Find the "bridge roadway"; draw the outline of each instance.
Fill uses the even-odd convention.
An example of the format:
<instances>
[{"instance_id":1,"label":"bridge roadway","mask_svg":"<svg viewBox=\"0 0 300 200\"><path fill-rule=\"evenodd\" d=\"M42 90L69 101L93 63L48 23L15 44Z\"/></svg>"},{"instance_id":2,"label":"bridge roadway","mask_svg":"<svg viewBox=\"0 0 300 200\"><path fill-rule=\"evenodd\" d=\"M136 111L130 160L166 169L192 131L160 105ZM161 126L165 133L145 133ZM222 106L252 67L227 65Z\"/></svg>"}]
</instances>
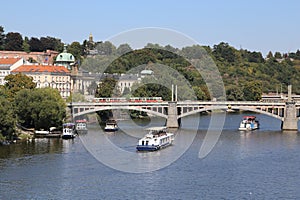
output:
<instances>
[{"instance_id":1,"label":"bridge roadway","mask_svg":"<svg viewBox=\"0 0 300 200\"><path fill-rule=\"evenodd\" d=\"M178 127L178 120L183 117L202 112L218 110L239 110L250 111L267 115L281 120L283 129L290 130L296 130L298 120L300 120L300 102L271 102L249 101L197 101L159 102L129 102L104 102L99 103L83 102L73 102L67 105L71 108L72 116L74 117L104 110L112 110L116 109L127 110L134 110L141 111L167 119L167 127Z\"/></svg>"}]
</instances>

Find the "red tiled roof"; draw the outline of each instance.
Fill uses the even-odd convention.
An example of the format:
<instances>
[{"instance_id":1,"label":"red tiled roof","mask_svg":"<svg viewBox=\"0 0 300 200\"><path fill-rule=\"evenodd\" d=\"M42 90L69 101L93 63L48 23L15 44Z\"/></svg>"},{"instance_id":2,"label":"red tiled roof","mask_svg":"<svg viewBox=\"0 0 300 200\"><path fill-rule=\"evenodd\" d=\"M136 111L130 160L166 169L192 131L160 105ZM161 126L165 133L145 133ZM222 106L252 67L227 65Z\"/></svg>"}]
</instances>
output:
<instances>
[{"instance_id":1,"label":"red tiled roof","mask_svg":"<svg viewBox=\"0 0 300 200\"><path fill-rule=\"evenodd\" d=\"M66 73L70 73L70 71L66 68L64 66L46 65L22 65L11 72L51 72Z\"/></svg>"},{"instance_id":2,"label":"red tiled roof","mask_svg":"<svg viewBox=\"0 0 300 200\"><path fill-rule=\"evenodd\" d=\"M0 65L13 65L14 64L22 58L0 58Z\"/></svg>"}]
</instances>

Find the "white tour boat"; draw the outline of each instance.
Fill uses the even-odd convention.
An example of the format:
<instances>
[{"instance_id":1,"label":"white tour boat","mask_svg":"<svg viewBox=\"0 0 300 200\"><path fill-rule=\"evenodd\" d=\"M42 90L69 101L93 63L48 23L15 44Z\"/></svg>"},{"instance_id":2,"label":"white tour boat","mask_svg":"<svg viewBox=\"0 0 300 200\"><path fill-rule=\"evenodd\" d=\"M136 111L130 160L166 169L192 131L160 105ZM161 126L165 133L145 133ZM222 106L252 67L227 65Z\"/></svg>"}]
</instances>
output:
<instances>
[{"instance_id":1,"label":"white tour boat","mask_svg":"<svg viewBox=\"0 0 300 200\"><path fill-rule=\"evenodd\" d=\"M76 127L75 126L76 132L77 134L86 133L88 132L87 123L88 122L84 119L80 120L77 120L75 121Z\"/></svg>"},{"instance_id":2,"label":"white tour boat","mask_svg":"<svg viewBox=\"0 0 300 200\"><path fill-rule=\"evenodd\" d=\"M104 129L105 131L109 132L113 132L118 130L118 126L115 120L108 120L106 123L106 125Z\"/></svg>"},{"instance_id":3,"label":"white tour boat","mask_svg":"<svg viewBox=\"0 0 300 200\"><path fill-rule=\"evenodd\" d=\"M255 119L257 118L254 116L244 116L243 119L240 124L239 130L243 131L248 130L254 130L259 128L259 121Z\"/></svg>"},{"instance_id":4,"label":"white tour boat","mask_svg":"<svg viewBox=\"0 0 300 200\"><path fill-rule=\"evenodd\" d=\"M76 136L75 125L74 123L67 123L63 124L63 129L62 138L65 139L71 139L75 137Z\"/></svg>"},{"instance_id":5,"label":"white tour boat","mask_svg":"<svg viewBox=\"0 0 300 200\"><path fill-rule=\"evenodd\" d=\"M142 138L138 141L138 144L136 148L139 151L155 151L168 146L171 145L174 140L174 134L172 133L167 132L167 128L165 127L154 127L147 129L150 132L147 134Z\"/></svg>"}]
</instances>

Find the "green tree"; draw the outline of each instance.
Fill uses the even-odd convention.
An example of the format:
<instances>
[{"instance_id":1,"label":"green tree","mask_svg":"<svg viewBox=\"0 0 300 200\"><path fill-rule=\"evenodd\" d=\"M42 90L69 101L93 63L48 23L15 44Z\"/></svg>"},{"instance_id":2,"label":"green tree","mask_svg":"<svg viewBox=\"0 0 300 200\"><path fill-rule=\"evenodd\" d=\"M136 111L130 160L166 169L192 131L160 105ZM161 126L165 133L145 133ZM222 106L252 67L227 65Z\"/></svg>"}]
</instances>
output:
<instances>
[{"instance_id":1,"label":"green tree","mask_svg":"<svg viewBox=\"0 0 300 200\"><path fill-rule=\"evenodd\" d=\"M267 53L267 58L270 58L268 59L273 58L273 54L270 50L268 54Z\"/></svg>"},{"instance_id":2,"label":"green tree","mask_svg":"<svg viewBox=\"0 0 300 200\"><path fill-rule=\"evenodd\" d=\"M32 89L36 87L36 85L33 81L33 78L20 73L14 75L13 74L7 75L4 79L6 82L4 86L5 90L6 89L8 96L9 99L12 100L18 91L22 90L23 89Z\"/></svg>"},{"instance_id":3,"label":"green tree","mask_svg":"<svg viewBox=\"0 0 300 200\"><path fill-rule=\"evenodd\" d=\"M83 48L79 42L72 42L71 45L69 45L67 49L69 53L73 54L75 56L76 60L80 60L80 61L82 60L81 55L83 55Z\"/></svg>"},{"instance_id":4,"label":"green tree","mask_svg":"<svg viewBox=\"0 0 300 200\"><path fill-rule=\"evenodd\" d=\"M125 87L122 95L125 96L129 95L130 93L130 89L127 87Z\"/></svg>"},{"instance_id":5,"label":"green tree","mask_svg":"<svg viewBox=\"0 0 300 200\"><path fill-rule=\"evenodd\" d=\"M4 30L3 26L0 26L0 50L3 50L4 48L5 37Z\"/></svg>"},{"instance_id":6,"label":"green tree","mask_svg":"<svg viewBox=\"0 0 300 200\"><path fill-rule=\"evenodd\" d=\"M65 102L62 98L59 93L56 89L48 88L36 88L38 89L30 90L26 89L19 92L16 94L14 102L15 107L15 111L17 118L17 120L21 125L29 128L42 129L48 130L52 126L60 127L61 126L66 115L65 109L66 107Z\"/></svg>"},{"instance_id":7,"label":"green tree","mask_svg":"<svg viewBox=\"0 0 300 200\"><path fill-rule=\"evenodd\" d=\"M226 61L230 63L232 63L236 61L237 60L236 53L235 53L237 50L230 46L229 45L228 43L221 42L220 44L216 45L214 45L213 52L213 54L217 60L222 61Z\"/></svg>"},{"instance_id":8,"label":"green tree","mask_svg":"<svg viewBox=\"0 0 300 200\"><path fill-rule=\"evenodd\" d=\"M98 97L111 97L116 95L117 93L118 95L118 91L116 91L115 87L117 82L114 78L110 78L108 77L104 79L103 79L101 83L98 86L95 96Z\"/></svg>"},{"instance_id":9,"label":"green tree","mask_svg":"<svg viewBox=\"0 0 300 200\"><path fill-rule=\"evenodd\" d=\"M202 91L201 87L197 86L193 86L193 91L194 89L195 95L196 95L198 100L206 100L206 98L207 100L206 95L204 91Z\"/></svg>"},{"instance_id":10,"label":"green tree","mask_svg":"<svg viewBox=\"0 0 300 200\"><path fill-rule=\"evenodd\" d=\"M42 42L41 43L40 39L33 37L31 37L29 41L28 42L28 43L30 47L30 51L36 52L40 52L44 51L44 48Z\"/></svg>"},{"instance_id":11,"label":"green tree","mask_svg":"<svg viewBox=\"0 0 300 200\"><path fill-rule=\"evenodd\" d=\"M89 95L95 95L95 93L97 89L97 83L95 81L91 81L93 82L88 86L87 90Z\"/></svg>"},{"instance_id":12,"label":"green tree","mask_svg":"<svg viewBox=\"0 0 300 200\"><path fill-rule=\"evenodd\" d=\"M140 86L138 85L132 87L135 88L137 87L137 89L136 89L132 92L133 96L138 97L162 97L163 100L166 100L170 101L171 99L171 91L166 87L162 85L153 83L148 83L150 84L144 84Z\"/></svg>"},{"instance_id":13,"label":"green tree","mask_svg":"<svg viewBox=\"0 0 300 200\"><path fill-rule=\"evenodd\" d=\"M96 45L96 49L97 49L99 54L102 55L110 55L114 54L115 50L116 52L116 47L110 42L108 41L104 41L106 42L101 42Z\"/></svg>"},{"instance_id":14,"label":"green tree","mask_svg":"<svg viewBox=\"0 0 300 200\"><path fill-rule=\"evenodd\" d=\"M22 51L23 39L20 33L14 32L10 32L6 34L5 41L5 50L14 51Z\"/></svg>"},{"instance_id":15,"label":"green tree","mask_svg":"<svg viewBox=\"0 0 300 200\"><path fill-rule=\"evenodd\" d=\"M2 96L0 96L0 114L1 112L0 119L0 134L8 139L12 139L12 136L14 132L15 124L15 116L13 110L12 103Z\"/></svg>"},{"instance_id":16,"label":"green tree","mask_svg":"<svg viewBox=\"0 0 300 200\"><path fill-rule=\"evenodd\" d=\"M130 44L121 44L116 50L117 55L122 55L126 53L131 52L133 49L128 45Z\"/></svg>"},{"instance_id":17,"label":"green tree","mask_svg":"<svg viewBox=\"0 0 300 200\"><path fill-rule=\"evenodd\" d=\"M242 89L240 89L242 88L236 85L232 85L234 86L228 86L226 89L226 96L227 100L232 101L243 101L244 99L244 94Z\"/></svg>"},{"instance_id":18,"label":"green tree","mask_svg":"<svg viewBox=\"0 0 300 200\"><path fill-rule=\"evenodd\" d=\"M28 44L29 40L28 37L24 37L26 38L24 39L22 47L23 51L27 52L28 54L30 51L30 45Z\"/></svg>"},{"instance_id":19,"label":"green tree","mask_svg":"<svg viewBox=\"0 0 300 200\"><path fill-rule=\"evenodd\" d=\"M277 59L281 59L282 57L281 53L279 52L275 52L274 57Z\"/></svg>"},{"instance_id":20,"label":"green tree","mask_svg":"<svg viewBox=\"0 0 300 200\"><path fill-rule=\"evenodd\" d=\"M251 82L246 82L243 89L244 97L245 100L248 101L259 101L261 99L262 91L262 86L260 82L258 81L249 81Z\"/></svg>"}]
</instances>

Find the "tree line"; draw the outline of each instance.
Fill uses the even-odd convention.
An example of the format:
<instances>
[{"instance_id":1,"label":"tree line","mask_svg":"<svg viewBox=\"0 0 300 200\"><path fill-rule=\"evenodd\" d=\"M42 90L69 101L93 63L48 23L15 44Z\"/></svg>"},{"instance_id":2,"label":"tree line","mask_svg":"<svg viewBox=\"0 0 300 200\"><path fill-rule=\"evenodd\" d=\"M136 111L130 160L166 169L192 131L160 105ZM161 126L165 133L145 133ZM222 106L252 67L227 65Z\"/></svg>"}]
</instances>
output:
<instances>
[{"instance_id":1,"label":"tree line","mask_svg":"<svg viewBox=\"0 0 300 200\"><path fill-rule=\"evenodd\" d=\"M162 77L179 84L185 80L181 79L173 79L167 75L171 70L164 71L162 66L169 66L177 71L189 82L190 86L186 85L178 87L181 94L187 99L194 99L188 88L192 88L197 100L207 100L211 99L211 95L202 76L204 75L210 77L214 76L213 72L208 71L210 67L209 56L220 72L225 87L226 97L227 100L253 100L255 101L260 100L262 93L271 93L287 92L287 86L292 83L294 92L300 95L300 62L297 58L298 50L295 54L289 53L294 56L290 57L286 54L282 55L277 51L273 57L272 51L265 60L260 52L250 51L243 49L238 50L226 43L222 42L212 47L196 45L180 49L174 48L169 45L164 47L157 44L147 44L144 49L134 50L119 56L112 53L115 51L106 51L111 53L107 55L98 55L91 58L86 58L81 67L87 71L112 73L137 73L145 69L151 69L155 73L155 78ZM142 79L140 83L134 86L134 90L131 95L154 96L158 93L144 85L150 80ZM171 98L169 93L163 88L158 89L168 95L164 95L166 100ZM202 67L200 72L194 67L195 63L199 63ZM101 90L105 88L105 84L98 86L98 94L101 94ZM153 82L151 88L157 88ZM219 94L223 94L220 90Z\"/></svg>"}]
</instances>

